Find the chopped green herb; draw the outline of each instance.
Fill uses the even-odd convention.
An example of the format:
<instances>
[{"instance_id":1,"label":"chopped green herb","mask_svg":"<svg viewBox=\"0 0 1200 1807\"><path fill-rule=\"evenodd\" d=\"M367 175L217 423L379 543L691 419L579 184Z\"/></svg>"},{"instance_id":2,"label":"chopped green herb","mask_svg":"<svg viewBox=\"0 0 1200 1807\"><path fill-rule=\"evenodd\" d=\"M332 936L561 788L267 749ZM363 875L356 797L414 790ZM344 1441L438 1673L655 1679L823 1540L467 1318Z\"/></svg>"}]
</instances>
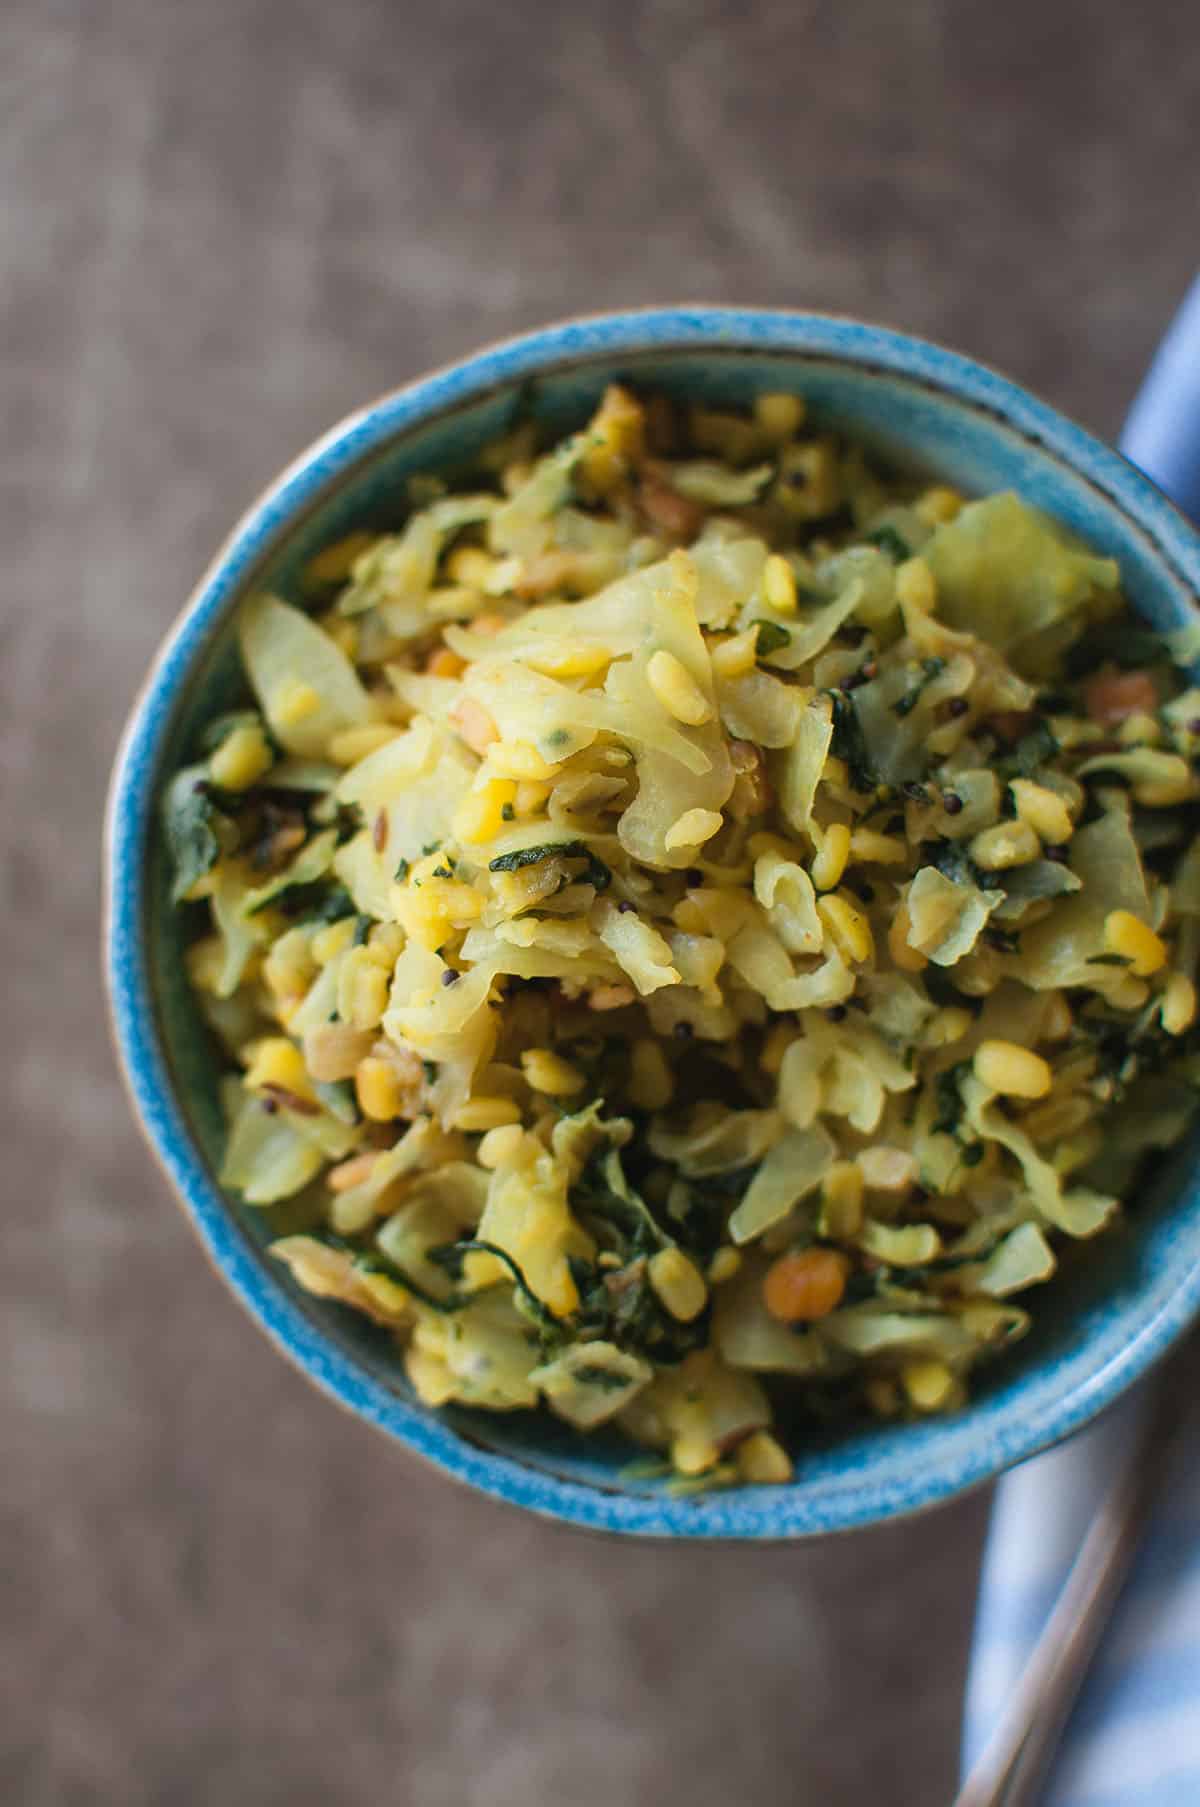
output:
<instances>
[{"instance_id":1,"label":"chopped green herb","mask_svg":"<svg viewBox=\"0 0 1200 1807\"><path fill-rule=\"evenodd\" d=\"M401 858L396 866L393 878L397 881L403 882L407 878L410 871L410 863L406 858Z\"/></svg>"},{"instance_id":2,"label":"chopped green herb","mask_svg":"<svg viewBox=\"0 0 1200 1807\"><path fill-rule=\"evenodd\" d=\"M510 822L515 820L515 810L512 802L505 802L502 806L501 813L501 817L504 822Z\"/></svg>"}]
</instances>

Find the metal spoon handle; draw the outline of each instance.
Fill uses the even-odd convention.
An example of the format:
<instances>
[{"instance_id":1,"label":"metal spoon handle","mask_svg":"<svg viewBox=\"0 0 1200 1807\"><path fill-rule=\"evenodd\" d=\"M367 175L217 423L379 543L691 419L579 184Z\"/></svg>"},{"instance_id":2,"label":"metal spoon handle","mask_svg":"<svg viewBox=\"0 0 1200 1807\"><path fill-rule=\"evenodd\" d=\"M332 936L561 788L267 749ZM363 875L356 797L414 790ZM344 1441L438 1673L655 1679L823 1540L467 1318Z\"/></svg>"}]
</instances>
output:
<instances>
[{"instance_id":1,"label":"metal spoon handle","mask_svg":"<svg viewBox=\"0 0 1200 1807\"><path fill-rule=\"evenodd\" d=\"M1174 1375L1161 1384L1160 1393L1095 1514L1060 1595L1004 1715L954 1801L953 1807L1033 1807L1104 1629L1125 1580L1160 1483L1182 1403Z\"/></svg>"}]
</instances>

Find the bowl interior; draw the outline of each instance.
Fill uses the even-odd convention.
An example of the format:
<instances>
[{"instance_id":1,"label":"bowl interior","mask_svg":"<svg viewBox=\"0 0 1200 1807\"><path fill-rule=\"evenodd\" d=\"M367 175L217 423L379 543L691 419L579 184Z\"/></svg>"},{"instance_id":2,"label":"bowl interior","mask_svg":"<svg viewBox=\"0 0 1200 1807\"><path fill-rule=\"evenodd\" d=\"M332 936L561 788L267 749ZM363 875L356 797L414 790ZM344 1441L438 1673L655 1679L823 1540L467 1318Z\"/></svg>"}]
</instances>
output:
<instances>
[{"instance_id":1,"label":"bowl interior","mask_svg":"<svg viewBox=\"0 0 1200 1807\"><path fill-rule=\"evenodd\" d=\"M549 371L489 370L481 359L469 381L427 383L419 403L388 398L302 460L242 526L202 587L187 633L143 700L114 795L114 837L143 850L138 875L114 874L115 928L120 931L123 904L140 922L112 958L135 963L154 1013L138 1048L123 1028L120 972L114 982L118 1031L143 1117L211 1252L266 1327L313 1376L349 1404L465 1478L517 1502L605 1528L694 1535L782 1536L834 1529L930 1504L1020 1458L1085 1419L1162 1347L1191 1309L1200 1259L1200 1199L1193 1142L1166 1157L1119 1230L1070 1260L1037 1300L1033 1334L1008 1357L978 1375L971 1407L953 1419L805 1437L794 1485L681 1500L623 1472L634 1451L618 1437L578 1437L546 1415L447 1410L435 1418L416 1407L386 1338L346 1309L309 1298L262 1251L287 1211L259 1212L223 1199L213 1176L220 1156L219 1065L183 980L181 916L171 908L164 853L152 826L157 784L188 754L203 723L241 694L230 623L240 597L263 586L298 600L299 569L326 542L363 525L385 528L402 521L404 478L418 471L452 473L528 406L555 432L577 426L613 378L717 403L743 403L759 392L793 387L806 396L811 419L835 424L899 466L946 478L974 493L1014 486L1120 562L1133 605L1159 629L1188 622L1200 563L1186 528L1140 477L1077 430L973 365L980 395L865 358L711 342L702 346L590 347Z\"/></svg>"}]
</instances>

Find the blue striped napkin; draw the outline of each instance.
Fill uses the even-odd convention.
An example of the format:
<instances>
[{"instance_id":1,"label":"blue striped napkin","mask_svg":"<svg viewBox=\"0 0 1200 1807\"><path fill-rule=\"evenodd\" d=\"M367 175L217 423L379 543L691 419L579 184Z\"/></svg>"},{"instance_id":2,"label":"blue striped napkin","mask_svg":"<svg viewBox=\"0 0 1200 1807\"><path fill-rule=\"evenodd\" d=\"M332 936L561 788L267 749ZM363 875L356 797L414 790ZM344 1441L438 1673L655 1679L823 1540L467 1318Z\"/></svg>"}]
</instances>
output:
<instances>
[{"instance_id":1,"label":"blue striped napkin","mask_svg":"<svg viewBox=\"0 0 1200 1807\"><path fill-rule=\"evenodd\" d=\"M1168 1473L1162 1496L1066 1733L1045 1796L1045 1807L1200 1807L1200 1364L1194 1406ZM1141 1390L1085 1433L1007 1476L997 1493L982 1572L965 1714L964 1759L969 1768L996 1723L1052 1608L1094 1509L1146 1409L1146 1389ZM1164 341L1126 425L1121 448L1186 510L1200 519L1200 285L1198 278Z\"/></svg>"}]
</instances>

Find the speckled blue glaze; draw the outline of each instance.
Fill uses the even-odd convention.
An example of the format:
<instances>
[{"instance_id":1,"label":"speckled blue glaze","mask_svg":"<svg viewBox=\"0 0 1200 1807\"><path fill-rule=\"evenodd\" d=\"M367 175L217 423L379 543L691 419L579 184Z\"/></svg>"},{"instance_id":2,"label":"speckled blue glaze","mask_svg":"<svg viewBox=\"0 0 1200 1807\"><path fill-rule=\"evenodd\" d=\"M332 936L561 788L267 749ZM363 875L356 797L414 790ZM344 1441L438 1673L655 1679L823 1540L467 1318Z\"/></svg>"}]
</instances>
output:
<instances>
[{"instance_id":1,"label":"speckled blue glaze","mask_svg":"<svg viewBox=\"0 0 1200 1807\"><path fill-rule=\"evenodd\" d=\"M554 427L575 425L614 375L721 402L795 385L818 420L830 420L899 460L978 491L1014 486L1120 562L1134 606L1161 629L1193 619L1200 580L1200 538L1153 485L1116 453L1001 376L941 347L853 321L804 314L684 307L578 320L506 342L386 397L343 422L289 467L235 528L166 641L135 707L116 763L109 803L105 952L116 1039L141 1123L218 1270L275 1343L335 1399L462 1481L517 1506L596 1530L657 1536L781 1539L841 1531L933 1506L1079 1429L1162 1356L1200 1309L1200 1197L1194 1147L1178 1149L1121 1230L1085 1251L1042 1295L1034 1334L983 1377L970 1408L942 1421L850 1431L799 1450L795 1482L683 1500L620 1475L631 1450L617 1439L581 1439L541 1414L433 1413L415 1404L388 1343L345 1309L308 1298L265 1253L262 1219L224 1196L213 1178L220 1140L215 1066L188 999L155 818L160 786L205 718L237 693L229 626L240 597L266 583L288 594L300 563L320 544L354 526L393 519L399 481L411 470L455 467L480 440L502 428L521 398Z\"/></svg>"}]
</instances>

